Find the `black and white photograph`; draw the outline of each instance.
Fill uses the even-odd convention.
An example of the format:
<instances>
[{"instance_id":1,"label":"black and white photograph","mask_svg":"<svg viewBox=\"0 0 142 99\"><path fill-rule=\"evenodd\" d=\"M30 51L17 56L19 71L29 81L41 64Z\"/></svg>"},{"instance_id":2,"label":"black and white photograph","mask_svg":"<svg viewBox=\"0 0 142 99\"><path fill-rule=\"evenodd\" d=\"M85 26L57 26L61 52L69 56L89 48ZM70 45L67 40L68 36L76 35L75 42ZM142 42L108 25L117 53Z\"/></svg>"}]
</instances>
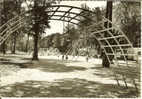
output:
<instances>
[{"instance_id":1,"label":"black and white photograph","mask_svg":"<svg viewBox=\"0 0 142 99\"><path fill-rule=\"evenodd\" d=\"M0 0L0 98L3 99L15 97L16 98L42 98L40 97L49 98L96 98L141 98L141 22L141 17L142 13L141 8L141 0Z\"/></svg>"}]
</instances>

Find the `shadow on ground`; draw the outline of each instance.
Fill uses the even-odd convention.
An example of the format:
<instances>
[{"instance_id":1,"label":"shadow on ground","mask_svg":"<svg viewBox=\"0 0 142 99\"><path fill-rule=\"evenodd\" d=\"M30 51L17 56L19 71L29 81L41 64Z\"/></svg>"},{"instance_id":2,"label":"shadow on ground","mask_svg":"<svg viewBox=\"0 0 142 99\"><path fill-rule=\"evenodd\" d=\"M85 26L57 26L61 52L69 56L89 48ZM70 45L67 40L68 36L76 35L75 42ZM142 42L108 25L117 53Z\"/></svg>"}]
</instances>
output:
<instances>
[{"instance_id":1,"label":"shadow on ground","mask_svg":"<svg viewBox=\"0 0 142 99\"><path fill-rule=\"evenodd\" d=\"M113 97L130 98L139 97L139 95L134 88L129 87L127 90L124 86L119 87L116 85L109 84L105 84L89 81L82 79L73 79L69 78L71 79L63 79L57 80L53 82L43 81L27 81L22 83L18 83L10 85L0 87L0 96L5 97L88 97L115 98ZM75 66L67 66L63 64L66 61L44 59L40 60L39 61L39 62L19 63L18 64L10 62L11 61L7 60L2 59L1 61L3 61L3 64L12 64L20 66L18 67L22 66L22 68L36 68L46 72L71 72L77 70L82 71L87 69L87 68ZM111 73L110 75L108 74L111 71L109 70L101 67L101 66L97 66L99 67L94 67L89 69L94 69L96 72L93 74L99 76L103 77L112 77ZM114 67L110 69L114 70L112 71L118 74L125 73L129 73L127 74L125 74L128 78L132 76L137 77L137 75L128 74L130 73L128 72L131 71L136 68L131 68L131 70L129 70L126 68L125 67L121 68ZM137 73L137 71L132 71L135 73ZM28 59L22 59L25 60L30 60Z\"/></svg>"},{"instance_id":2,"label":"shadow on ground","mask_svg":"<svg viewBox=\"0 0 142 99\"><path fill-rule=\"evenodd\" d=\"M140 81L140 65L139 67L137 66L133 66L129 67L125 66L113 66L109 68L94 67L90 68L95 70L98 71L93 74L95 75L105 78L103 77L108 78L109 76L109 78L113 77L114 79L114 74L118 76L118 79L122 79L122 75L124 75L127 80L127 82L131 83L131 80L134 79L138 81L139 83ZM101 73L99 72L104 71Z\"/></svg>"},{"instance_id":3,"label":"shadow on ground","mask_svg":"<svg viewBox=\"0 0 142 99\"><path fill-rule=\"evenodd\" d=\"M18 63L13 62L9 59L1 58L0 63L4 65L12 65L19 66L21 68L38 68L38 69L43 71L46 72L72 72L76 70L82 71L87 69L83 67L73 66L67 66L62 63L68 62L66 61L57 60L53 59L55 60L49 59L42 59L36 62L30 61L32 59L28 58L21 58L21 60L29 61L28 62Z\"/></svg>"},{"instance_id":4,"label":"shadow on ground","mask_svg":"<svg viewBox=\"0 0 142 99\"><path fill-rule=\"evenodd\" d=\"M51 83L52 82L31 81L27 81L23 83L17 83L13 85L10 85L2 87L1 88L0 92L1 96L6 97L99 97L104 98L123 97L127 98L132 97L130 98L137 97L138 97L138 93L132 88L126 89L123 87L119 87L115 85L107 84L103 84L89 81L82 79L62 79Z\"/></svg>"},{"instance_id":5,"label":"shadow on ground","mask_svg":"<svg viewBox=\"0 0 142 99\"><path fill-rule=\"evenodd\" d=\"M72 72L76 70L83 71L87 69L83 67L73 66L67 66L62 63L65 63L66 61L57 60L47 59L49 60L45 59L42 59L40 60L39 61L34 63L34 62L31 64L23 64L24 67L28 67L30 65L31 68L38 68L38 69L43 71L46 72Z\"/></svg>"}]
</instances>

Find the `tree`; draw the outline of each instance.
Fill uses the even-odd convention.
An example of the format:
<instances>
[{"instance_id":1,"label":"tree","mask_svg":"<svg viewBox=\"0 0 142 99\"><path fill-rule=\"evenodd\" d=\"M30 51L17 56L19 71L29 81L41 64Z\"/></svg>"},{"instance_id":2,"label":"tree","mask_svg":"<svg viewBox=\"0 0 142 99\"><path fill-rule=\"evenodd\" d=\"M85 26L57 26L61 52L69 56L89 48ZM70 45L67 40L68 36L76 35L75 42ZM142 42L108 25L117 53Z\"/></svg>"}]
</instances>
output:
<instances>
[{"instance_id":1,"label":"tree","mask_svg":"<svg viewBox=\"0 0 142 99\"><path fill-rule=\"evenodd\" d=\"M5 24L3 23L7 22L8 18L7 20L7 14L9 13L6 13L6 8L7 10L6 3L9 3L9 1L7 2L4 0L3 0L2 5L3 6L1 12L1 24ZM5 40L1 46L2 49L1 49L4 55L6 52L6 43Z\"/></svg>"},{"instance_id":2,"label":"tree","mask_svg":"<svg viewBox=\"0 0 142 99\"><path fill-rule=\"evenodd\" d=\"M96 23L102 20L102 9L101 11L99 7L98 7L94 9L90 9L87 5L83 4L85 5L82 5L82 8L86 10L89 10L89 11L82 11L81 12L84 17L85 18L81 18L81 22L78 23L80 24L78 28L79 28L80 32L80 42L82 42L81 47L82 49L83 47L87 49L88 52L87 53L91 52L89 50L90 47L91 49L93 45L93 48L96 48L93 50L97 50L99 53L100 47L100 46L98 42L94 36L92 36L90 37L91 34L94 29L96 30L102 26L98 25L96 27ZM92 11L91 12L88 12L90 11ZM94 13L90 13L92 12L93 12Z\"/></svg>"},{"instance_id":3,"label":"tree","mask_svg":"<svg viewBox=\"0 0 142 99\"><path fill-rule=\"evenodd\" d=\"M84 15L84 18L81 18L80 16L81 21L79 23L79 27L81 30L85 28L87 26L91 25L92 21L93 14L87 11L81 10L80 12L83 17ZM89 10L90 12L90 8L85 4L82 4L81 7L82 9Z\"/></svg>"},{"instance_id":4,"label":"tree","mask_svg":"<svg viewBox=\"0 0 142 99\"><path fill-rule=\"evenodd\" d=\"M13 3L13 7L14 7L12 11L14 13L17 15L17 14L20 15L21 11L22 0L14 0L12 1ZM16 46L17 38L20 32L20 30L19 30L15 32L11 35L12 40L10 41L12 42L11 47L12 45L11 53L14 54L15 54L16 48Z\"/></svg>"},{"instance_id":5,"label":"tree","mask_svg":"<svg viewBox=\"0 0 142 99\"><path fill-rule=\"evenodd\" d=\"M49 19L48 13L46 11L51 9L47 8L53 3L49 2L47 1L49 0L33 0L33 4L31 12L32 28L30 29L34 32L33 36L34 40L34 49L33 56L32 60L38 60L38 45L39 37L42 32L43 34L45 29L50 27L49 24L48 17Z\"/></svg>"},{"instance_id":6,"label":"tree","mask_svg":"<svg viewBox=\"0 0 142 99\"><path fill-rule=\"evenodd\" d=\"M60 34L58 33L57 32L54 36L53 41L54 45L53 43L54 48L55 48L59 49L61 45L60 38Z\"/></svg>"},{"instance_id":7,"label":"tree","mask_svg":"<svg viewBox=\"0 0 142 99\"><path fill-rule=\"evenodd\" d=\"M14 54L15 54L16 46L16 44L18 32L14 32L11 36L11 53Z\"/></svg>"},{"instance_id":8,"label":"tree","mask_svg":"<svg viewBox=\"0 0 142 99\"><path fill-rule=\"evenodd\" d=\"M140 47L141 43L140 45L141 29L141 24L140 26L141 22L140 7L140 2L125 2L123 1L122 3L122 1L118 3L115 8L114 14L115 22L119 25L122 30L127 36L135 48L136 47Z\"/></svg>"},{"instance_id":9,"label":"tree","mask_svg":"<svg viewBox=\"0 0 142 99\"><path fill-rule=\"evenodd\" d=\"M113 2L111 1L107 1L106 9L106 13L105 17L111 21L112 21L112 14ZM110 64L108 59L103 50L102 55L103 55L102 59L102 63L103 67L109 68L110 66ZM112 24L108 24L108 22L105 22L104 26L106 27L104 28L108 28L112 27ZM106 48L106 52L108 53L112 53L111 52L110 48ZM107 37L108 35L106 32L104 36ZM111 56L109 56L109 60L110 59L111 59ZM111 61L111 60L110 60L110 61Z\"/></svg>"}]
</instances>

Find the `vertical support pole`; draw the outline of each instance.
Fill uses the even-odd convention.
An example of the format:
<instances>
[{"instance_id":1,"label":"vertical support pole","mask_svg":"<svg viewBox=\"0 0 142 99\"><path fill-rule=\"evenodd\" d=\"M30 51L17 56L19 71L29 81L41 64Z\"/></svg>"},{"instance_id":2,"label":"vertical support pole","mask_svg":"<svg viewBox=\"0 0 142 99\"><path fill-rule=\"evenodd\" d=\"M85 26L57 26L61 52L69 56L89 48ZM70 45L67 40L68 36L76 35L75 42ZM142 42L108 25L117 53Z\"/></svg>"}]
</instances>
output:
<instances>
[{"instance_id":1,"label":"vertical support pole","mask_svg":"<svg viewBox=\"0 0 142 99\"><path fill-rule=\"evenodd\" d=\"M137 92L139 92L138 88L137 87L137 83L136 85L135 79L132 79L134 86Z\"/></svg>"},{"instance_id":2,"label":"vertical support pole","mask_svg":"<svg viewBox=\"0 0 142 99\"><path fill-rule=\"evenodd\" d=\"M123 74L122 77L126 88L128 88L128 87L125 76Z\"/></svg>"},{"instance_id":3,"label":"vertical support pole","mask_svg":"<svg viewBox=\"0 0 142 99\"><path fill-rule=\"evenodd\" d=\"M119 80L116 74L114 74L115 78L117 82L117 85L120 86Z\"/></svg>"},{"instance_id":4,"label":"vertical support pole","mask_svg":"<svg viewBox=\"0 0 142 99\"><path fill-rule=\"evenodd\" d=\"M114 55L115 59L115 65L117 68L118 64L117 55L117 50L115 50L115 57ZM117 85L120 86L119 80L116 74L114 73L115 78L117 82Z\"/></svg>"}]
</instances>

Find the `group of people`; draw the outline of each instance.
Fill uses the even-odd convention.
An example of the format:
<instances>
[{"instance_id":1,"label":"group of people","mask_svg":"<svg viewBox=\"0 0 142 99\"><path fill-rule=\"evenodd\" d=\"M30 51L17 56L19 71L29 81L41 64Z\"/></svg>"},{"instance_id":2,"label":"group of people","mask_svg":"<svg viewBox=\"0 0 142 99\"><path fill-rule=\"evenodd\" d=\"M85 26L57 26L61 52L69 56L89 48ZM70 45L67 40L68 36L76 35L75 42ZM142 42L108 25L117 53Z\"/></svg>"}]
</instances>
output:
<instances>
[{"instance_id":1,"label":"group of people","mask_svg":"<svg viewBox=\"0 0 142 99\"><path fill-rule=\"evenodd\" d=\"M62 60L68 60L68 55L62 55Z\"/></svg>"},{"instance_id":2,"label":"group of people","mask_svg":"<svg viewBox=\"0 0 142 99\"><path fill-rule=\"evenodd\" d=\"M68 60L68 55L62 55L62 60ZM87 56L86 59L87 63L89 60L89 56Z\"/></svg>"}]
</instances>

